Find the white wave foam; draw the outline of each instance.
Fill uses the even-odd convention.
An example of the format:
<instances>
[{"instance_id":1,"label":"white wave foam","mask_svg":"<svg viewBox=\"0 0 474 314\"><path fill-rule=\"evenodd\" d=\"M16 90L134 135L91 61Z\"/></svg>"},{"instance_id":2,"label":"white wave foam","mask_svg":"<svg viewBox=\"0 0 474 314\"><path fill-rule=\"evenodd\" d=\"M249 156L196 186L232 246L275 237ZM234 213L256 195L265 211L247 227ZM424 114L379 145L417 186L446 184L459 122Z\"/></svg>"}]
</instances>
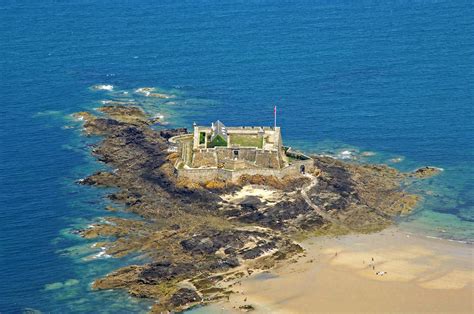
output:
<instances>
[{"instance_id":1,"label":"white wave foam","mask_svg":"<svg viewBox=\"0 0 474 314\"><path fill-rule=\"evenodd\" d=\"M463 240L459 240L447 238L439 237L435 236L425 235L424 237L431 239L439 240L443 241L447 241L452 242L466 244L472 244L472 242L467 241Z\"/></svg>"},{"instance_id":2,"label":"white wave foam","mask_svg":"<svg viewBox=\"0 0 474 314\"><path fill-rule=\"evenodd\" d=\"M360 155L364 157L371 157L376 155L376 153L371 151L365 151L360 154Z\"/></svg>"},{"instance_id":3,"label":"white wave foam","mask_svg":"<svg viewBox=\"0 0 474 314\"><path fill-rule=\"evenodd\" d=\"M431 239L441 241L445 241L458 243L472 245L474 244L472 241L466 240L459 240L446 237L442 237L438 236L428 235L420 233L407 232L405 231L406 236L409 237L410 237L410 235L414 236L423 237L429 239ZM447 232L446 230L442 230L442 233L446 233Z\"/></svg>"},{"instance_id":4,"label":"white wave foam","mask_svg":"<svg viewBox=\"0 0 474 314\"><path fill-rule=\"evenodd\" d=\"M152 87L140 87L142 88L138 88L134 91L135 93L144 95L146 97L150 97L164 99L174 98L176 96L175 95L164 93L160 93L156 92L156 88Z\"/></svg>"},{"instance_id":5,"label":"white wave foam","mask_svg":"<svg viewBox=\"0 0 474 314\"><path fill-rule=\"evenodd\" d=\"M97 84L99 85L94 85L92 88L95 90L100 90L113 91L114 87L113 85L107 84Z\"/></svg>"},{"instance_id":6,"label":"white wave foam","mask_svg":"<svg viewBox=\"0 0 474 314\"><path fill-rule=\"evenodd\" d=\"M398 163L403 161L405 159L402 157L395 157L388 160L388 161L392 163Z\"/></svg>"},{"instance_id":7,"label":"white wave foam","mask_svg":"<svg viewBox=\"0 0 474 314\"><path fill-rule=\"evenodd\" d=\"M131 100L101 100L100 103L104 105L135 105L137 104L134 99L129 99Z\"/></svg>"},{"instance_id":8,"label":"white wave foam","mask_svg":"<svg viewBox=\"0 0 474 314\"><path fill-rule=\"evenodd\" d=\"M43 111L40 111L35 114L34 113L34 117L54 116L59 116L63 115L63 112L58 110L47 110Z\"/></svg>"},{"instance_id":9,"label":"white wave foam","mask_svg":"<svg viewBox=\"0 0 474 314\"><path fill-rule=\"evenodd\" d=\"M91 259L111 258L112 256L106 253L106 247L101 247L100 250L101 251L97 253L92 256Z\"/></svg>"},{"instance_id":10,"label":"white wave foam","mask_svg":"<svg viewBox=\"0 0 474 314\"><path fill-rule=\"evenodd\" d=\"M141 87L143 88L139 88L135 90L135 93L142 94L148 97L154 90L155 92L155 88L151 87Z\"/></svg>"},{"instance_id":11,"label":"white wave foam","mask_svg":"<svg viewBox=\"0 0 474 314\"><path fill-rule=\"evenodd\" d=\"M353 152L352 152L348 150L345 150L341 152L337 155L338 160L339 159L353 159L354 157Z\"/></svg>"}]
</instances>

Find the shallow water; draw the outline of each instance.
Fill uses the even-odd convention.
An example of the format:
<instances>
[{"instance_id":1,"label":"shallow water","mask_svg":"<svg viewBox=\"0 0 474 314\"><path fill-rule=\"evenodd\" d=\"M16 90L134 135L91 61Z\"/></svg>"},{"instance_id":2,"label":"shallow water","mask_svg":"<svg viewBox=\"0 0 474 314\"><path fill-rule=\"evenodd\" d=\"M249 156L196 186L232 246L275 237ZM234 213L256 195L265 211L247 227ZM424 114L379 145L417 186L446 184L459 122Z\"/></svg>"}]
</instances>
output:
<instances>
[{"instance_id":1,"label":"shallow water","mask_svg":"<svg viewBox=\"0 0 474 314\"><path fill-rule=\"evenodd\" d=\"M121 265L136 261L101 258L88 261L83 258L100 252L89 248L92 244L67 233L68 229L87 225L104 215L106 191L74 185L74 181L103 166L89 156L89 146L95 139L83 139L69 113L99 107L101 99L137 99L153 114L163 114L172 125L208 124L217 118L229 125L272 125L274 104L278 105L278 119L286 144L309 151L329 153L341 157L356 156L361 161L390 163L401 170L412 170L425 164L444 168L441 175L409 188L425 193L424 201L414 215L402 220L401 226L412 231L464 241L473 241L474 189L473 108L473 5L468 1L400 1L388 4L366 2L352 5L337 1L285 3L274 4L266 1L213 2L167 1L114 2L79 0L64 3L52 1L30 2L3 1L0 5L0 145L0 217L2 224L0 231L0 313L18 312L27 307L52 312L114 312L145 311L150 304L131 300L123 292L90 292L91 280ZM147 98L133 93L135 88L154 86L177 97L164 100ZM90 87L97 84L114 85L112 90L93 91ZM374 151L374 156L362 157L359 152ZM402 158L397 164L389 161L394 158Z\"/></svg>"}]
</instances>

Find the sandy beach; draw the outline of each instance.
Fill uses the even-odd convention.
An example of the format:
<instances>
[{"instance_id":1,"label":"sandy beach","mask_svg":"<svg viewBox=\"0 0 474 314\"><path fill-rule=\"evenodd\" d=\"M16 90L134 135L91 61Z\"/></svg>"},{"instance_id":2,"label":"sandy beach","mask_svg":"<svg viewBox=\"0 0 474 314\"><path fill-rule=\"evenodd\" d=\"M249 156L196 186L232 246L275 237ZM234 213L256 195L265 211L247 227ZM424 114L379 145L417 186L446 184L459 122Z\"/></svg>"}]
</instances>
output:
<instances>
[{"instance_id":1,"label":"sandy beach","mask_svg":"<svg viewBox=\"0 0 474 314\"><path fill-rule=\"evenodd\" d=\"M470 313L474 312L474 258L472 245L417 236L392 228L379 233L367 235L352 235L335 238L314 238L306 240L302 243L306 250L306 255L294 263L283 266L271 272L266 272L251 276L235 286L236 293L230 297L230 302L212 305L213 312L237 312L239 307L245 304L252 305L257 313L334 313L338 312L363 313L393 313L397 312L410 313L431 312Z\"/></svg>"}]
</instances>

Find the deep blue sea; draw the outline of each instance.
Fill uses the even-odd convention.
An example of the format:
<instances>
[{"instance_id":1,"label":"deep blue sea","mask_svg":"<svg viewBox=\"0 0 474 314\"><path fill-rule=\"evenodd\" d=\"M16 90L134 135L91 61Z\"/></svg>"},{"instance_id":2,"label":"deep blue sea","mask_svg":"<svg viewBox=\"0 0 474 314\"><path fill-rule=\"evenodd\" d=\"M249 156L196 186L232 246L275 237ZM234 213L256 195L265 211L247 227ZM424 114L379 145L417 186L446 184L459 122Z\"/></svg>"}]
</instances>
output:
<instances>
[{"instance_id":1,"label":"deep blue sea","mask_svg":"<svg viewBox=\"0 0 474 314\"><path fill-rule=\"evenodd\" d=\"M98 221L110 213L104 211L106 190L78 186L75 181L104 166L89 156L89 145L98 139L82 138L79 123L69 116L72 112L97 108L104 99L134 99L142 103L149 112L163 115L174 126L191 126L194 121L205 125L218 118L228 125L272 125L274 104L278 106L278 124L282 127L285 143L299 149L367 162L387 163L402 170L412 170L419 166L432 165L445 169L440 175L408 187L423 194L424 199L414 214L400 221L400 228L432 236L465 241L474 240L474 112L474 11L472 1L153 1L44 0L40 1L17 1L1 0L0 9L0 313L18 313L27 308L56 313L121 313L146 311L149 303L132 299L122 292L92 292L89 283L119 266L138 261L131 258L120 260L109 258L92 243L71 234L71 230ZM154 87L175 97L165 100L146 98L133 93L139 87ZM113 84L113 91L96 91L90 88L97 84ZM376 155L363 157L368 150Z\"/></svg>"}]
</instances>

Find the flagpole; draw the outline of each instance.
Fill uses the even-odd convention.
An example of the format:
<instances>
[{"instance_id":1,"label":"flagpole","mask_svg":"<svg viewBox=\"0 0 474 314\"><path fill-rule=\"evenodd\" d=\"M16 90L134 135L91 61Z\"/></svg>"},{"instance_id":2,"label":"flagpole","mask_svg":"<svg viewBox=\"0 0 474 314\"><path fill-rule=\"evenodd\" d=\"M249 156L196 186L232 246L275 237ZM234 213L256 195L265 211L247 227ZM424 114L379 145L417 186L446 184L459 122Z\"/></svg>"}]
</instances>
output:
<instances>
[{"instance_id":1,"label":"flagpole","mask_svg":"<svg viewBox=\"0 0 474 314\"><path fill-rule=\"evenodd\" d=\"M274 128L276 128L276 118L277 108L275 104L274 109Z\"/></svg>"}]
</instances>

